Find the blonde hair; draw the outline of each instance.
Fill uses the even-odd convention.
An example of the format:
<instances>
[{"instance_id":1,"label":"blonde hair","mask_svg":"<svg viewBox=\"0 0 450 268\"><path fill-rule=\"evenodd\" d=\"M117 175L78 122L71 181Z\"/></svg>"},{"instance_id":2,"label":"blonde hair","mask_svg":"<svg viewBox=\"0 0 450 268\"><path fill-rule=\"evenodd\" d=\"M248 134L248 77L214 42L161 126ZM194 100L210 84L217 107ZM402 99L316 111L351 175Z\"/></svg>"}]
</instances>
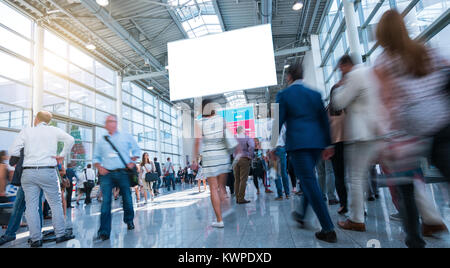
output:
<instances>
[{"instance_id":1,"label":"blonde hair","mask_svg":"<svg viewBox=\"0 0 450 268\"><path fill-rule=\"evenodd\" d=\"M36 117L40 122L44 122L48 124L52 119L52 114L50 112L46 111L41 111L37 113Z\"/></svg>"},{"instance_id":2,"label":"blonde hair","mask_svg":"<svg viewBox=\"0 0 450 268\"><path fill-rule=\"evenodd\" d=\"M430 73L431 69L430 58L427 52L427 50L423 43L413 40L409 37L407 29L403 19L402 15L395 10L388 10L382 16L377 27L376 36L379 43L391 56L398 55L405 66L407 71L417 77L421 77Z\"/></svg>"}]
</instances>

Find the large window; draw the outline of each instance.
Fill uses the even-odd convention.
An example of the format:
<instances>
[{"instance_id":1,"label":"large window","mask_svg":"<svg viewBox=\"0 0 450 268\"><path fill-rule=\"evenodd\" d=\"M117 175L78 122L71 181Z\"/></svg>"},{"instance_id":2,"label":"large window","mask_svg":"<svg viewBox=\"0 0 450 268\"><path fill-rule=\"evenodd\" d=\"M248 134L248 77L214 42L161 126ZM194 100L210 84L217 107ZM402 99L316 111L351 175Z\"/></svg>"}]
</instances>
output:
<instances>
[{"instance_id":1,"label":"large window","mask_svg":"<svg viewBox=\"0 0 450 268\"><path fill-rule=\"evenodd\" d=\"M97 62L91 57L77 48L71 45L56 35L46 30L44 34L44 65L46 69L44 73L44 106L56 114L65 115L80 120L92 123L103 124L107 115L116 113L115 108L115 92L114 87L115 77L115 73L110 69Z\"/></svg>"},{"instance_id":2,"label":"large window","mask_svg":"<svg viewBox=\"0 0 450 268\"><path fill-rule=\"evenodd\" d=\"M18 130L27 125L30 125L31 119L32 93L32 66L31 62L33 22L17 12L4 3L0 2L0 49L0 87L0 127L13 130ZM11 137L2 130L0 141L5 136Z\"/></svg>"},{"instance_id":3,"label":"large window","mask_svg":"<svg viewBox=\"0 0 450 268\"><path fill-rule=\"evenodd\" d=\"M405 12L405 21L407 25L410 36L414 38L425 32L429 26L435 22L440 16L450 8L450 0L422 0L418 1L396 0L362 0L355 2L357 21L357 25L359 33L359 41L366 63L371 64L383 50L376 43L375 33L377 25L384 12L390 9L396 9L400 12ZM321 52L323 64L323 72L327 96L333 84L340 79L340 75L336 65L338 60L341 56L349 52L345 26L340 33L338 30L339 26L344 19L342 0L333 0L330 9L325 17L320 29L319 38ZM450 38L449 40L450 32L448 25L444 29L429 40L428 44L439 49L440 53L450 59ZM427 41L430 38L425 37Z\"/></svg>"},{"instance_id":4,"label":"large window","mask_svg":"<svg viewBox=\"0 0 450 268\"><path fill-rule=\"evenodd\" d=\"M133 135L141 149L149 153L151 157L155 156L158 149L156 145L157 138L155 124L155 104L154 97L144 89L131 82L125 82L123 85L123 105L122 109L124 129Z\"/></svg>"}]
</instances>

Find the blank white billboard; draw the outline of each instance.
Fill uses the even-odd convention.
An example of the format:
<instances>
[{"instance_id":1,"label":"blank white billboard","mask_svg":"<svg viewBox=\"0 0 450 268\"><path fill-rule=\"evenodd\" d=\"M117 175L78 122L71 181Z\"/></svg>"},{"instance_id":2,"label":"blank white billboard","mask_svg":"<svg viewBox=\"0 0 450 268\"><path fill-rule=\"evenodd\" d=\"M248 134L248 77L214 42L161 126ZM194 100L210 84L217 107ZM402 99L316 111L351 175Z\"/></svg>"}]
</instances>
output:
<instances>
[{"instance_id":1,"label":"blank white billboard","mask_svg":"<svg viewBox=\"0 0 450 268\"><path fill-rule=\"evenodd\" d=\"M277 79L271 25L267 24L202 37L195 39L189 39L168 43L168 60L170 80L170 97L171 101L225 93L228 92L277 85Z\"/></svg>"}]
</instances>

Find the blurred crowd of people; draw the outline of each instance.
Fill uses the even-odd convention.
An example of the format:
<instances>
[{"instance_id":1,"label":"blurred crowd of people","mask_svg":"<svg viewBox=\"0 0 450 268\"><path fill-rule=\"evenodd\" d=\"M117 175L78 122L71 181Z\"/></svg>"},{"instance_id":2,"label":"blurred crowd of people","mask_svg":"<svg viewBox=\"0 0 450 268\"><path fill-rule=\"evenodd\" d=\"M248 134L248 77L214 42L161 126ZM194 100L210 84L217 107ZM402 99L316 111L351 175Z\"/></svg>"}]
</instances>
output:
<instances>
[{"instance_id":1,"label":"blurred crowd of people","mask_svg":"<svg viewBox=\"0 0 450 268\"><path fill-rule=\"evenodd\" d=\"M289 177L294 180L293 187L297 187L302 197L292 217L304 227L307 208L311 206L323 229L315 234L317 239L332 243L338 242L335 227L328 210L327 201L329 205L340 204L338 214L349 215L346 220L337 222L338 227L347 230L365 232L365 200L372 201L378 198L378 183L389 187L393 203L399 213L391 214L391 219L401 220L406 234L405 244L409 247L425 247L424 236L448 231L444 221L425 190L425 182L422 166L423 159L429 159L439 170L445 178L449 179L450 135L449 62L435 50L410 37L401 14L394 10L389 10L383 14L377 27L376 38L383 51L372 65L356 64L358 59L344 54L337 65L342 75L341 80L332 87L328 107L324 106L321 94L307 86L303 81L303 70L301 64L293 64L288 68L286 79L289 86L277 94L279 113L280 138L271 150L261 150L257 139L252 139L244 134L243 128L238 128L236 140L230 137L222 118L216 114L216 108L211 101L205 100L202 105L203 113L197 130L201 135L196 144L196 155L202 141L204 153L203 164L209 182L214 184L219 193L225 182L223 178L228 170L233 169L234 187L237 205L249 203L245 198L247 180L251 173L258 194L261 179L266 193L270 193L270 178L274 178L277 191L276 201L290 196ZM220 199L212 189L212 204L218 220L212 225L223 226L220 208ZM328 178L332 172L335 179L334 185ZM231 160L227 157L227 152L234 152ZM384 180L376 180L380 172Z\"/></svg>"}]
</instances>

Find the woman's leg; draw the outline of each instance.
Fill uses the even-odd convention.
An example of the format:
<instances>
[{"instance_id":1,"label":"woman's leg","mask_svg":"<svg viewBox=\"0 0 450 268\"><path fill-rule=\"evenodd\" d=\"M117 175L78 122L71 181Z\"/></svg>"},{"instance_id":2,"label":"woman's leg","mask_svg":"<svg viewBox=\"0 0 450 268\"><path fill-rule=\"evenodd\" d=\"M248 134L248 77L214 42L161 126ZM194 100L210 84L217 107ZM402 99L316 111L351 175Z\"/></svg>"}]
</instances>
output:
<instances>
[{"instance_id":1,"label":"woman's leg","mask_svg":"<svg viewBox=\"0 0 450 268\"><path fill-rule=\"evenodd\" d=\"M206 179L201 180L203 181L204 191L208 190L207 189Z\"/></svg>"},{"instance_id":2,"label":"woman's leg","mask_svg":"<svg viewBox=\"0 0 450 268\"><path fill-rule=\"evenodd\" d=\"M154 194L155 196L154 192L154 188L153 190L154 184L154 182L151 182L149 183L150 187L151 200L153 201L154 199Z\"/></svg>"},{"instance_id":3,"label":"woman's leg","mask_svg":"<svg viewBox=\"0 0 450 268\"><path fill-rule=\"evenodd\" d=\"M201 192L201 180L199 179L197 180L198 188L199 192Z\"/></svg>"},{"instance_id":4,"label":"woman's leg","mask_svg":"<svg viewBox=\"0 0 450 268\"><path fill-rule=\"evenodd\" d=\"M253 181L255 186L257 190L258 195L260 192L259 187L259 183L258 179L259 179L257 175L256 176L255 172L253 172Z\"/></svg>"},{"instance_id":5,"label":"woman's leg","mask_svg":"<svg viewBox=\"0 0 450 268\"><path fill-rule=\"evenodd\" d=\"M136 199L139 204L140 200L139 186L137 186L134 188L136 195Z\"/></svg>"},{"instance_id":6,"label":"woman's leg","mask_svg":"<svg viewBox=\"0 0 450 268\"><path fill-rule=\"evenodd\" d=\"M143 190L145 200L146 204L148 200L148 195L147 191L148 189L148 185L147 187L148 183L146 182L144 182L145 187L144 185L141 189L142 190Z\"/></svg>"},{"instance_id":7,"label":"woman's leg","mask_svg":"<svg viewBox=\"0 0 450 268\"><path fill-rule=\"evenodd\" d=\"M208 181L210 189L210 196L212 204L217 220L217 222L222 222L221 208L220 206L221 204L219 194L218 178L216 177L211 177L207 179L209 180Z\"/></svg>"}]
</instances>

